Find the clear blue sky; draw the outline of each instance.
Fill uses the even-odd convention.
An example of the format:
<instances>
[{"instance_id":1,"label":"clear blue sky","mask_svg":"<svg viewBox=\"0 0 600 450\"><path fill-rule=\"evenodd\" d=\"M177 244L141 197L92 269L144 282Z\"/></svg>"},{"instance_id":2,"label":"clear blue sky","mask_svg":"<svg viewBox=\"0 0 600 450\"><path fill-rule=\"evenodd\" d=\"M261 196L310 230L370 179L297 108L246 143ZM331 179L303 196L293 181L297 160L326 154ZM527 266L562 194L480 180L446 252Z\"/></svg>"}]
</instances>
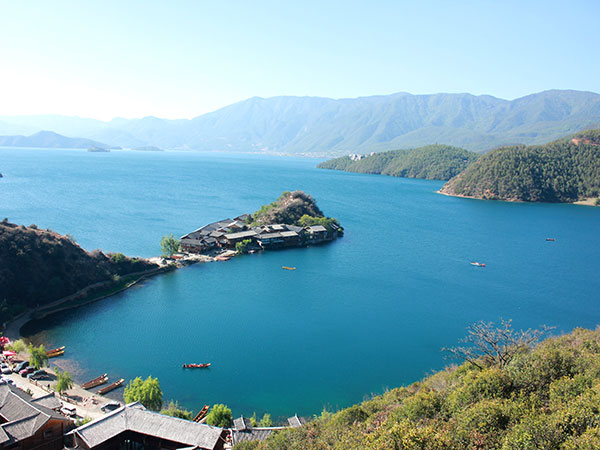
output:
<instances>
[{"instance_id":1,"label":"clear blue sky","mask_svg":"<svg viewBox=\"0 0 600 450\"><path fill-rule=\"evenodd\" d=\"M600 1L511 1L351 1L265 1L261 0L169 1L60 1L33 0L3 2L0 7L0 115L54 113L99 118L156 116L170 118L192 117L252 96L304 95L340 98L406 92L417 94L444 92L468 92L510 99L552 88L600 91L599 33Z\"/></svg>"}]
</instances>

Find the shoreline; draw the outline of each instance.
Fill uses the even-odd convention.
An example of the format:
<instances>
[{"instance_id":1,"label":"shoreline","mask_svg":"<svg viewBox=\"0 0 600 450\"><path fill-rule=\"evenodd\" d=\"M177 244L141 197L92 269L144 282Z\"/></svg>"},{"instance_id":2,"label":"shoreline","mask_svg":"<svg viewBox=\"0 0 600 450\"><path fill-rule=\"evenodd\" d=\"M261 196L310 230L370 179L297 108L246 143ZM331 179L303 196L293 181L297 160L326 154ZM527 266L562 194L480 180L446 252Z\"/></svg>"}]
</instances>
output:
<instances>
[{"instance_id":1,"label":"shoreline","mask_svg":"<svg viewBox=\"0 0 600 450\"><path fill-rule=\"evenodd\" d=\"M599 206L595 204L596 198L589 198L572 202L548 202L532 201L528 201L513 199L492 199L470 196L459 194L452 194L444 192L440 189L440 190L435 191L435 193L446 196L458 198L463 198L477 200L496 201L513 203L540 204L566 204L588 206Z\"/></svg>"},{"instance_id":2,"label":"shoreline","mask_svg":"<svg viewBox=\"0 0 600 450\"><path fill-rule=\"evenodd\" d=\"M159 257L155 257L147 258L147 260L155 263L158 267L148 271L131 273L122 276L122 278L133 277L134 279L125 283L124 285L113 291L97 296L92 295L88 297L88 292L94 288L105 287L108 289L116 287L110 280L89 285L72 294L45 305L34 308L29 308L15 317L10 319L2 324L1 330L5 336L14 341L15 340L27 338L21 334L21 329L30 322L34 320L40 320L50 315L84 306L110 297L125 291L145 279L164 273L185 267L189 265L201 262L211 262L215 259L206 255L199 255L168 263L162 263L163 258Z\"/></svg>"}]
</instances>

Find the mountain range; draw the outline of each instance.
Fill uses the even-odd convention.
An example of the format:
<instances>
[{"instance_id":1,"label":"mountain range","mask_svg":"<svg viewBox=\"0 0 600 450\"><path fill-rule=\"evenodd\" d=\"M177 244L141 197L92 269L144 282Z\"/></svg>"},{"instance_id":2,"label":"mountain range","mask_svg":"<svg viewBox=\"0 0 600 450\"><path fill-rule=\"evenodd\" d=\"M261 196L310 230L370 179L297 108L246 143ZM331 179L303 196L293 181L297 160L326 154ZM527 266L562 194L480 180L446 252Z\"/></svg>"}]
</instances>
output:
<instances>
[{"instance_id":1,"label":"mountain range","mask_svg":"<svg viewBox=\"0 0 600 450\"><path fill-rule=\"evenodd\" d=\"M600 94L570 90L549 90L509 101L486 95L454 94L413 95L406 93L345 99L335 99L315 97L295 97L251 98L191 119L172 120L149 117L138 119L116 118L110 121L51 115L31 116L0 116L0 134L27 134L48 130L67 136L76 136L116 146L132 148L151 145L166 149L251 152L313 156L333 156L355 153L415 147L438 143L458 146L474 151L486 151L502 145L517 144L541 144L584 129L598 127L600 123Z\"/></svg>"},{"instance_id":2,"label":"mountain range","mask_svg":"<svg viewBox=\"0 0 600 450\"><path fill-rule=\"evenodd\" d=\"M89 148L93 147L102 148L109 148L112 146L89 139L83 138L73 138L64 136L51 131L40 131L29 136L18 135L0 136L0 146L46 148Z\"/></svg>"}]
</instances>

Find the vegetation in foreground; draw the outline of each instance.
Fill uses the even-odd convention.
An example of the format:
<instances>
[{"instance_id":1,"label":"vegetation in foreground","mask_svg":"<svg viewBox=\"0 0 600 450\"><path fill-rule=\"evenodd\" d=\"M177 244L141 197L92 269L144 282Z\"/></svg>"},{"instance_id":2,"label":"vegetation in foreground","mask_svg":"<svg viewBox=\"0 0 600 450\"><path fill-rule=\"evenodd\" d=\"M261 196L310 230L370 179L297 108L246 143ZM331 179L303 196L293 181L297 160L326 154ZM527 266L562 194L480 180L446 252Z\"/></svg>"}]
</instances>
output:
<instances>
[{"instance_id":1,"label":"vegetation in foreground","mask_svg":"<svg viewBox=\"0 0 600 450\"><path fill-rule=\"evenodd\" d=\"M323 213L317 205L313 197L301 191L287 191L282 193L278 199L270 204L264 205L257 211L250 215L247 221L251 226L256 226L276 224L284 224L302 226L322 225L331 233L333 229L332 226L337 227L339 232L344 231L338 220L330 217L325 217Z\"/></svg>"},{"instance_id":2,"label":"vegetation in foreground","mask_svg":"<svg viewBox=\"0 0 600 450\"><path fill-rule=\"evenodd\" d=\"M479 154L459 148L446 145L431 145L409 150L398 150L376 153L358 160L353 160L348 156L332 159L319 164L317 168L340 170L351 172L371 174L379 174L399 177L444 180L448 180L462 172L468 165L477 160Z\"/></svg>"},{"instance_id":3,"label":"vegetation in foreground","mask_svg":"<svg viewBox=\"0 0 600 450\"><path fill-rule=\"evenodd\" d=\"M266 441L239 444L235 449L286 450L360 449L485 450L497 449L506 450L590 450L600 448L600 328L594 331L578 328L568 335L546 339L532 348L526 345L531 334L521 340L518 332L512 335L520 345L506 347L516 350L504 365L498 363L504 359L488 345L495 342L493 336L489 343L483 342L484 348L490 351L490 358L481 353L471 362L448 368L412 385L392 390L370 400L335 413L325 412L302 428L287 429L272 436ZM502 338L503 327L493 330ZM501 339L497 350L503 348Z\"/></svg>"},{"instance_id":4,"label":"vegetation in foreground","mask_svg":"<svg viewBox=\"0 0 600 450\"><path fill-rule=\"evenodd\" d=\"M500 148L486 154L460 174L444 185L442 193L486 199L540 202L572 202L589 198L600 198L600 130L590 130L576 134L570 138L558 140L544 145L532 146L517 146Z\"/></svg>"},{"instance_id":5,"label":"vegetation in foreground","mask_svg":"<svg viewBox=\"0 0 600 450\"><path fill-rule=\"evenodd\" d=\"M5 219L0 224L0 310L2 319L6 320L29 308L46 304L72 294L90 285L101 282L117 281L124 275L156 268L157 266L142 259L129 258L120 253L106 255L99 250L88 252L83 249L69 236L64 236L49 230L43 230L34 225L28 227L16 225Z\"/></svg>"}]
</instances>

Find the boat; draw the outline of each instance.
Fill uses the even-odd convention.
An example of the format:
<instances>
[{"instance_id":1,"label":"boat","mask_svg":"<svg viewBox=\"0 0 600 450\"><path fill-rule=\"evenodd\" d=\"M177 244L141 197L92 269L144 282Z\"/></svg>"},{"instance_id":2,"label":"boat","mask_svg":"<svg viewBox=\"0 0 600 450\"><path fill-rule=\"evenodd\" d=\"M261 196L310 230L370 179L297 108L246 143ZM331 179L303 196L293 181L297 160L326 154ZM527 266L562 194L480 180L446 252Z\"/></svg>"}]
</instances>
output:
<instances>
[{"instance_id":1,"label":"boat","mask_svg":"<svg viewBox=\"0 0 600 450\"><path fill-rule=\"evenodd\" d=\"M48 359L49 358L53 358L55 357L62 356L64 354L64 350L60 350L60 351L49 354L47 354Z\"/></svg>"},{"instance_id":2,"label":"boat","mask_svg":"<svg viewBox=\"0 0 600 450\"><path fill-rule=\"evenodd\" d=\"M224 256L217 256L216 255L215 260L222 261L227 261L231 258L230 257Z\"/></svg>"},{"instance_id":3,"label":"boat","mask_svg":"<svg viewBox=\"0 0 600 450\"><path fill-rule=\"evenodd\" d=\"M124 379L122 378L117 381L97 391L97 394L102 395L103 395L119 387L124 383Z\"/></svg>"},{"instance_id":4,"label":"boat","mask_svg":"<svg viewBox=\"0 0 600 450\"><path fill-rule=\"evenodd\" d=\"M554 242L556 239L554 238L546 238L546 241Z\"/></svg>"},{"instance_id":5,"label":"boat","mask_svg":"<svg viewBox=\"0 0 600 450\"><path fill-rule=\"evenodd\" d=\"M204 405L204 406L198 414L194 417L193 422L199 422L206 416L208 411L210 407L209 405Z\"/></svg>"},{"instance_id":6,"label":"boat","mask_svg":"<svg viewBox=\"0 0 600 450\"><path fill-rule=\"evenodd\" d=\"M475 262L470 262L471 265L479 267L486 267L485 263Z\"/></svg>"},{"instance_id":7,"label":"boat","mask_svg":"<svg viewBox=\"0 0 600 450\"><path fill-rule=\"evenodd\" d=\"M64 350L66 347L67 346L63 346L58 348L46 351L46 355L48 356L54 353L57 353Z\"/></svg>"},{"instance_id":8,"label":"boat","mask_svg":"<svg viewBox=\"0 0 600 450\"><path fill-rule=\"evenodd\" d=\"M87 390L98 386L107 382L108 378L106 373L102 375L81 385L82 388Z\"/></svg>"},{"instance_id":9,"label":"boat","mask_svg":"<svg viewBox=\"0 0 600 450\"><path fill-rule=\"evenodd\" d=\"M202 363L200 364L196 363L193 363L189 364L183 364L182 368L206 368L212 365L210 364L212 363Z\"/></svg>"},{"instance_id":10,"label":"boat","mask_svg":"<svg viewBox=\"0 0 600 450\"><path fill-rule=\"evenodd\" d=\"M296 270L296 267L294 267L282 266L282 269L287 270Z\"/></svg>"}]
</instances>

